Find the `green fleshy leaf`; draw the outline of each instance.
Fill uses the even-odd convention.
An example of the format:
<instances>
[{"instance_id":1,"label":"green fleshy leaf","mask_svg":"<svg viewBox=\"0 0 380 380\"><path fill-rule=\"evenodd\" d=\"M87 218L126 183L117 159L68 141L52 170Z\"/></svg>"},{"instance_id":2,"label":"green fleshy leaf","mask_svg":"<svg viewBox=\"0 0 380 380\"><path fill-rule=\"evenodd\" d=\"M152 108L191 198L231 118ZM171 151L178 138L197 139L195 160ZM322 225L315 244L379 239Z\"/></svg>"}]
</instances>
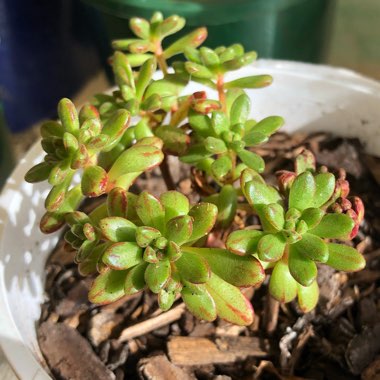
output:
<instances>
[{"instance_id":1,"label":"green fleshy leaf","mask_svg":"<svg viewBox=\"0 0 380 380\"><path fill-rule=\"evenodd\" d=\"M226 106L228 114L232 113L231 112L231 108L236 99L243 94L244 94L244 90L237 88L233 88L226 91Z\"/></svg>"},{"instance_id":2,"label":"green fleshy leaf","mask_svg":"<svg viewBox=\"0 0 380 380\"><path fill-rule=\"evenodd\" d=\"M308 233L303 235L301 240L294 244L294 248L301 254L305 257L310 259L316 261L324 263L328 260L328 248L326 243L322 239L315 235Z\"/></svg>"},{"instance_id":3,"label":"green fleshy leaf","mask_svg":"<svg viewBox=\"0 0 380 380\"><path fill-rule=\"evenodd\" d=\"M163 55L165 59L168 59L175 55L180 54L184 52L185 48L191 47L195 48L199 46L206 39L207 35L207 29L203 27L196 29L190 33L179 39L172 44L167 48L164 51Z\"/></svg>"},{"instance_id":4,"label":"green fleshy leaf","mask_svg":"<svg viewBox=\"0 0 380 380\"><path fill-rule=\"evenodd\" d=\"M184 27L186 22L184 18L177 15L173 15L163 20L163 22L159 24L157 31L161 38L163 38L176 33Z\"/></svg>"},{"instance_id":5,"label":"green fleshy leaf","mask_svg":"<svg viewBox=\"0 0 380 380\"><path fill-rule=\"evenodd\" d=\"M246 197L250 204L254 206L259 205L266 205L274 203L278 203L281 201L281 197L277 190L274 187L266 185L261 179L254 178L254 179L246 183L244 187Z\"/></svg>"},{"instance_id":6,"label":"green fleshy leaf","mask_svg":"<svg viewBox=\"0 0 380 380\"><path fill-rule=\"evenodd\" d=\"M230 157L228 156L221 156L214 161L211 166L211 172L214 177L219 180L221 180L231 171L232 167L232 162Z\"/></svg>"},{"instance_id":7,"label":"green fleshy leaf","mask_svg":"<svg viewBox=\"0 0 380 380\"><path fill-rule=\"evenodd\" d=\"M199 50L195 48L190 47L186 47L184 51L184 55L188 61L191 61L200 64L202 64L201 56Z\"/></svg>"},{"instance_id":8,"label":"green fleshy leaf","mask_svg":"<svg viewBox=\"0 0 380 380\"><path fill-rule=\"evenodd\" d=\"M84 257L82 262L81 260L78 265L78 270L80 274L80 275L85 276L91 275L97 273L98 264L105 250L108 246L108 243L104 243L95 247L91 252L87 254L85 258Z\"/></svg>"},{"instance_id":9,"label":"green fleshy leaf","mask_svg":"<svg viewBox=\"0 0 380 380\"><path fill-rule=\"evenodd\" d=\"M152 112L156 111L160 109L162 105L162 101L161 97L157 94L154 94L149 97L143 100L140 107L143 110Z\"/></svg>"},{"instance_id":10,"label":"green fleshy leaf","mask_svg":"<svg viewBox=\"0 0 380 380\"><path fill-rule=\"evenodd\" d=\"M258 255L260 260L264 261L275 262L282 258L286 245L286 241L281 234L269 234L262 237L259 242L257 248Z\"/></svg>"},{"instance_id":11,"label":"green fleshy leaf","mask_svg":"<svg viewBox=\"0 0 380 380\"><path fill-rule=\"evenodd\" d=\"M262 133L264 135L268 137L272 135L274 133L284 125L285 121L282 117L278 116L270 116L261 120L253 126L253 131Z\"/></svg>"},{"instance_id":12,"label":"green fleshy leaf","mask_svg":"<svg viewBox=\"0 0 380 380\"><path fill-rule=\"evenodd\" d=\"M108 136L109 140L108 141L107 148L103 151L110 151L115 147L122 137L129 125L130 119L130 113L126 110L117 110L107 121L104 126L102 130L102 134Z\"/></svg>"},{"instance_id":13,"label":"green fleshy leaf","mask_svg":"<svg viewBox=\"0 0 380 380\"><path fill-rule=\"evenodd\" d=\"M144 261L149 263L156 264L159 262L159 259L158 259L156 250L150 246L147 246L144 251L143 258Z\"/></svg>"},{"instance_id":14,"label":"green fleshy leaf","mask_svg":"<svg viewBox=\"0 0 380 380\"><path fill-rule=\"evenodd\" d=\"M204 159L205 158L211 156L211 153L207 150L203 144L201 145L194 145L189 148L186 154L180 157L180 161L185 162L183 163L193 164Z\"/></svg>"},{"instance_id":15,"label":"green fleshy leaf","mask_svg":"<svg viewBox=\"0 0 380 380\"><path fill-rule=\"evenodd\" d=\"M209 136L209 137L206 138L205 142L205 146L206 148L210 153L217 154L225 153L227 151L227 147L223 140Z\"/></svg>"},{"instance_id":16,"label":"green fleshy leaf","mask_svg":"<svg viewBox=\"0 0 380 380\"><path fill-rule=\"evenodd\" d=\"M136 95L137 99L141 100L147 87L151 81L154 73L156 72L157 67L157 63L155 58L153 57L144 62L144 63L141 68L138 75L138 79L136 81Z\"/></svg>"},{"instance_id":17,"label":"green fleshy leaf","mask_svg":"<svg viewBox=\"0 0 380 380\"><path fill-rule=\"evenodd\" d=\"M130 19L129 25L131 30L132 30L135 35L142 39L149 39L150 35L150 25L148 21L142 18L135 17Z\"/></svg>"},{"instance_id":18,"label":"green fleshy leaf","mask_svg":"<svg viewBox=\"0 0 380 380\"><path fill-rule=\"evenodd\" d=\"M166 236L167 239L176 243L180 246L189 240L192 234L193 229L193 225L192 218L188 215L183 215L174 218L170 220L167 224L166 231L167 231Z\"/></svg>"},{"instance_id":19,"label":"green fleshy leaf","mask_svg":"<svg viewBox=\"0 0 380 380\"><path fill-rule=\"evenodd\" d=\"M145 288L145 281L144 277L145 271L148 265L148 263L142 262L129 270L125 280L124 288L126 296L127 295L129 295L137 293L141 291Z\"/></svg>"},{"instance_id":20,"label":"green fleshy leaf","mask_svg":"<svg viewBox=\"0 0 380 380\"><path fill-rule=\"evenodd\" d=\"M186 196L181 193L177 191L168 191L160 195L160 200L164 208L165 212L165 222L167 223L169 220L182 215L187 215L190 209L189 200Z\"/></svg>"},{"instance_id":21,"label":"green fleshy leaf","mask_svg":"<svg viewBox=\"0 0 380 380\"><path fill-rule=\"evenodd\" d=\"M254 315L252 306L246 297L242 294L238 288L226 282L212 272L211 276L206 285L206 289L214 300L216 307L218 316L223 319L231 323L238 325L250 325L253 321Z\"/></svg>"},{"instance_id":22,"label":"green fleshy leaf","mask_svg":"<svg viewBox=\"0 0 380 380\"><path fill-rule=\"evenodd\" d=\"M79 147L78 139L72 134L68 132L65 132L63 136L63 143L66 150L70 155L74 153Z\"/></svg>"},{"instance_id":23,"label":"green fleshy leaf","mask_svg":"<svg viewBox=\"0 0 380 380\"><path fill-rule=\"evenodd\" d=\"M249 97L245 94L243 92L243 94L236 98L234 102L231 107L230 114L230 121L231 125L234 125L240 123L245 123L249 116L251 106Z\"/></svg>"},{"instance_id":24,"label":"green fleshy leaf","mask_svg":"<svg viewBox=\"0 0 380 380\"><path fill-rule=\"evenodd\" d=\"M55 232L61 228L64 225L65 221L64 215L58 212L46 212L42 217L40 221L40 229L42 233L49 234Z\"/></svg>"},{"instance_id":25,"label":"green fleshy leaf","mask_svg":"<svg viewBox=\"0 0 380 380\"><path fill-rule=\"evenodd\" d=\"M224 112L220 111L215 111L213 112L212 113L211 122L211 126L215 134L215 136L219 136L224 132L228 132L229 130L229 122Z\"/></svg>"},{"instance_id":26,"label":"green fleshy leaf","mask_svg":"<svg viewBox=\"0 0 380 380\"><path fill-rule=\"evenodd\" d=\"M85 168L83 172L81 183L81 188L84 195L90 197L97 197L105 193L107 189L108 180L108 176L106 171L102 167L98 166L90 166Z\"/></svg>"},{"instance_id":27,"label":"green fleshy leaf","mask_svg":"<svg viewBox=\"0 0 380 380\"><path fill-rule=\"evenodd\" d=\"M200 136L207 137L211 134L211 119L207 116L194 111L195 110L190 110L189 113L189 123L192 129L200 135Z\"/></svg>"},{"instance_id":28,"label":"green fleshy leaf","mask_svg":"<svg viewBox=\"0 0 380 380\"><path fill-rule=\"evenodd\" d=\"M214 75L206 66L189 61L185 62L185 68L188 73L195 78L208 79L212 78Z\"/></svg>"},{"instance_id":29,"label":"green fleshy leaf","mask_svg":"<svg viewBox=\"0 0 380 380\"><path fill-rule=\"evenodd\" d=\"M244 230L238 230L231 233L228 238L226 244L227 248L232 252L236 254L241 256L246 255L251 255L257 252L258 241L262 238L264 232L260 231L251 229L246 229Z\"/></svg>"},{"instance_id":30,"label":"green fleshy leaf","mask_svg":"<svg viewBox=\"0 0 380 380\"><path fill-rule=\"evenodd\" d=\"M134 54L143 54L149 52L153 50L153 46L151 42L147 40L139 40L135 42L132 42L128 47L129 51Z\"/></svg>"},{"instance_id":31,"label":"green fleshy leaf","mask_svg":"<svg viewBox=\"0 0 380 380\"><path fill-rule=\"evenodd\" d=\"M295 280L300 284L304 286L310 286L316 278L317 274L317 267L314 261L305 256L298 248L297 243L290 245L289 260L289 270Z\"/></svg>"},{"instance_id":32,"label":"green fleshy leaf","mask_svg":"<svg viewBox=\"0 0 380 380\"><path fill-rule=\"evenodd\" d=\"M185 282L184 286L181 292L182 299L191 313L199 319L208 321L212 321L216 319L217 315L216 307L215 303L213 299L207 290L204 284L197 284L197 285Z\"/></svg>"},{"instance_id":33,"label":"green fleshy leaf","mask_svg":"<svg viewBox=\"0 0 380 380\"><path fill-rule=\"evenodd\" d=\"M131 268L141 263L142 259L142 248L135 243L131 242L123 242L114 244L107 249L104 254L102 259L104 263L111 268L117 270L123 270Z\"/></svg>"},{"instance_id":34,"label":"green fleshy leaf","mask_svg":"<svg viewBox=\"0 0 380 380\"><path fill-rule=\"evenodd\" d=\"M156 136L157 136L163 140L165 149L168 152L173 155L183 155L187 150L187 148L190 142L190 138L183 129L168 125L163 125L156 128L155 131Z\"/></svg>"},{"instance_id":35,"label":"green fleshy leaf","mask_svg":"<svg viewBox=\"0 0 380 380\"><path fill-rule=\"evenodd\" d=\"M315 280L310 286L306 287L302 286L303 285L298 284L298 302L299 306L304 313L306 313L314 309L318 302L319 296L319 289L317 281Z\"/></svg>"},{"instance_id":36,"label":"green fleshy leaf","mask_svg":"<svg viewBox=\"0 0 380 380\"><path fill-rule=\"evenodd\" d=\"M125 54L126 57L131 67L138 67L142 65L145 61L152 57L152 54Z\"/></svg>"},{"instance_id":37,"label":"green fleshy leaf","mask_svg":"<svg viewBox=\"0 0 380 380\"><path fill-rule=\"evenodd\" d=\"M49 121L46 121L41 125L40 132L42 138L57 137L63 137L63 135L65 131L63 127L59 122L51 120L47 120Z\"/></svg>"},{"instance_id":38,"label":"green fleshy leaf","mask_svg":"<svg viewBox=\"0 0 380 380\"><path fill-rule=\"evenodd\" d=\"M250 147L262 144L268 140L268 137L264 134L255 130L253 130L244 136L243 140L246 144L246 146Z\"/></svg>"},{"instance_id":39,"label":"green fleshy leaf","mask_svg":"<svg viewBox=\"0 0 380 380\"><path fill-rule=\"evenodd\" d=\"M318 208L308 208L303 211L301 216L300 219L301 220L305 221L309 229L311 229L315 227L319 224L325 213L324 211Z\"/></svg>"},{"instance_id":40,"label":"green fleshy leaf","mask_svg":"<svg viewBox=\"0 0 380 380\"><path fill-rule=\"evenodd\" d=\"M310 231L310 233L319 236L323 238L342 239L349 239L350 234L355 224L353 220L348 216L344 214L326 214L322 219L318 225Z\"/></svg>"},{"instance_id":41,"label":"green fleshy leaf","mask_svg":"<svg viewBox=\"0 0 380 380\"><path fill-rule=\"evenodd\" d=\"M351 247L341 244L332 243L328 243L329 257L326 264L338 270L349 272L353 272L361 270L366 266L366 262L362 254L355 249Z\"/></svg>"},{"instance_id":42,"label":"green fleshy leaf","mask_svg":"<svg viewBox=\"0 0 380 380\"><path fill-rule=\"evenodd\" d=\"M229 226L232 222L235 216L237 208L237 196L236 189L231 185L226 185L222 187L222 188L218 196L217 201L218 214L217 219L218 223L223 227Z\"/></svg>"},{"instance_id":43,"label":"green fleshy leaf","mask_svg":"<svg viewBox=\"0 0 380 380\"><path fill-rule=\"evenodd\" d=\"M200 55L202 62L205 66L211 67L215 67L216 66L220 63L219 58L219 57L212 49L205 47L201 47L199 50Z\"/></svg>"},{"instance_id":44,"label":"green fleshy leaf","mask_svg":"<svg viewBox=\"0 0 380 380\"><path fill-rule=\"evenodd\" d=\"M193 248L187 247L183 249L185 255L190 251L199 253L208 263L210 265L211 271L227 282L238 287L243 287L256 286L262 283L265 277L265 273L259 261L255 258L251 256L241 256L235 255L228 251L229 250L214 248Z\"/></svg>"},{"instance_id":45,"label":"green fleshy leaf","mask_svg":"<svg viewBox=\"0 0 380 380\"><path fill-rule=\"evenodd\" d=\"M65 131L72 133L75 135L78 131L80 126L79 125L79 120L77 112L75 107L73 103L68 98L64 98L59 101L58 106L58 115L63 127Z\"/></svg>"},{"instance_id":46,"label":"green fleshy leaf","mask_svg":"<svg viewBox=\"0 0 380 380\"><path fill-rule=\"evenodd\" d=\"M316 190L315 195L313 201L313 207L319 207L326 203L332 196L335 189L335 176L331 173L322 173L314 176L316 186Z\"/></svg>"},{"instance_id":47,"label":"green fleshy leaf","mask_svg":"<svg viewBox=\"0 0 380 380\"><path fill-rule=\"evenodd\" d=\"M270 294L276 299L280 302L286 303L292 301L296 297L297 293L297 283L289 271L288 265L281 260L277 262L274 268L270 278L269 287Z\"/></svg>"},{"instance_id":48,"label":"green fleshy leaf","mask_svg":"<svg viewBox=\"0 0 380 380\"><path fill-rule=\"evenodd\" d=\"M175 292L171 291L167 291L166 289L160 289L157 300L158 300L158 304L161 310L165 311L169 310L172 306L175 300L176 296Z\"/></svg>"},{"instance_id":49,"label":"green fleshy leaf","mask_svg":"<svg viewBox=\"0 0 380 380\"><path fill-rule=\"evenodd\" d=\"M263 172L265 167L265 163L261 156L253 152L244 149L244 150L239 151L237 152L239 157L245 165L246 165L250 168L258 172Z\"/></svg>"},{"instance_id":50,"label":"green fleshy leaf","mask_svg":"<svg viewBox=\"0 0 380 380\"><path fill-rule=\"evenodd\" d=\"M164 102L164 97L174 96L178 97L186 85L187 83L187 79L180 75L176 74L167 74L164 79L157 80L152 82L147 88L144 96L147 98L154 94L159 94Z\"/></svg>"},{"instance_id":51,"label":"green fleshy leaf","mask_svg":"<svg viewBox=\"0 0 380 380\"><path fill-rule=\"evenodd\" d=\"M123 242L127 241L131 242L135 241L136 225L130 221L126 219L119 217L108 217L103 219L99 222L99 226L104 237L109 240L113 242Z\"/></svg>"},{"instance_id":52,"label":"green fleshy leaf","mask_svg":"<svg viewBox=\"0 0 380 380\"><path fill-rule=\"evenodd\" d=\"M175 262L176 261L182 256L182 252L180 246L174 242L173 241L169 241L166 252L167 254L167 256L171 262Z\"/></svg>"},{"instance_id":53,"label":"green fleshy leaf","mask_svg":"<svg viewBox=\"0 0 380 380\"><path fill-rule=\"evenodd\" d=\"M165 212L163 207L160 201L156 197L149 193L145 191L138 196L136 204L136 211L139 217L144 225L156 228L162 232L164 229Z\"/></svg>"},{"instance_id":54,"label":"green fleshy leaf","mask_svg":"<svg viewBox=\"0 0 380 380\"><path fill-rule=\"evenodd\" d=\"M66 194L68 186L70 185L72 176L67 176L64 181L57 185L52 187L48 195L45 200L45 207L47 211L52 212L57 211L62 205L65 199Z\"/></svg>"},{"instance_id":55,"label":"green fleshy leaf","mask_svg":"<svg viewBox=\"0 0 380 380\"><path fill-rule=\"evenodd\" d=\"M53 166L52 164L46 162L42 162L29 169L28 171L25 175L25 181L32 183L40 182L48 179L49 177L50 171L52 170Z\"/></svg>"},{"instance_id":56,"label":"green fleshy leaf","mask_svg":"<svg viewBox=\"0 0 380 380\"><path fill-rule=\"evenodd\" d=\"M273 79L270 75L255 75L257 76L252 76L241 78L225 83L225 88L228 89L237 87L238 88L252 88L250 89L261 88L266 87L272 83Z\"/></svg>"},{"instance_id":57,"label":"green fleshy leaf","mask_svg":"<svg viewBox=\"0 0 380 380\"><path fill-rule=\"evenodd\" d=\"M193 242L198 240L206 235L211 231L215 224L218 212L218 208L214 204L208 203L198 203L191 208L189 212L189 216L193 218L193 229L192 234L189 240Z\"/></svg>"},{"instance_id":58,"label":"green fleshy leaf","mask_svg":"<svg viewBox=\"0 0 380 380\"><path fill-rule=\"evenodd\" d=\"M209 266L206 260L199 254L190 250L186 251L182 250L182 255L175 263L175 265L178 270L181 279L188 281L195 284L205 283L209 279L210 275L210 271Z\"/></svg>"},{"instance_id":59,"label":"green fleshy leaf","mask_svg":"<svg viewBox=\"0 0 380 380\"><path fill-rule=\"evenodd\" d=\"M297 175L298 175L307 171L314 173L316 169L316 162L314 154L310 151L306 149L302 151L302 153L297 156L295 162L295 170Z\"/></svg>"},{"instance_id":60,"label":"green fleshy leaf","mask_svg":"<svg viewBox=\"0 0 380 380\"><path fill-rule=\"evenodd\" d=\"M145 281L147 285L152 292L157 293L162 289L168 280L170 276L171 272L171 268L169 260L163 260L156 263L150 263L147 268L144 275Z\"/></svg>"},{"instance_id":61,"label":"green fleshy leaf","mask_svg":"<svg viewBox=\"0 0 380 380\"><path fill-rule=\"evenodd\" d=\"M107 202L107 209L109 216L126 217L127 219L128 201L128 197L127 192L123 189L117 187L113 189L108 193L106 204Z\"/></svg>"},{"instance_id":62,"label":"green fleshy leaf","mask_svg":"<svg viewBox=\"0 0 380 380\"><path fill-rule=\"evenodd\" d=\"M105 305L113 302L119 299L125 295L124 285L125 281L128 271L117 271L109 269L104 271L104 272L97 276L90 289L88 297L91 303Z\"/></svg>"},{"instance_id":63,"label":"green fleshy leaf","mask_svg":"<svg viewBox=\"0 0 380 380\"><path fill-rule=\"evenodd\" d=\"M292 185L290 189L289 198L289 208L295 208L301 211L313 206L314 198L316 190L316 186L314 178L312 174L308 171L306 171L297 176Z\"/></svg>"},{"instance_id":64,"label":"green fleshy leaf","mask_svg":"<svg viewBox=\"0 0 380 380\"><path fill-rule=\"evenodd\" d=\"M255 208L260 219L262 225L265 232L270 232L274 233L279 231L283 229L285 221L284 216L284 209L280 204L276 203L272 203L266 205L262 204L260 205L256 205Z\"/></svg>"}]
</instances>

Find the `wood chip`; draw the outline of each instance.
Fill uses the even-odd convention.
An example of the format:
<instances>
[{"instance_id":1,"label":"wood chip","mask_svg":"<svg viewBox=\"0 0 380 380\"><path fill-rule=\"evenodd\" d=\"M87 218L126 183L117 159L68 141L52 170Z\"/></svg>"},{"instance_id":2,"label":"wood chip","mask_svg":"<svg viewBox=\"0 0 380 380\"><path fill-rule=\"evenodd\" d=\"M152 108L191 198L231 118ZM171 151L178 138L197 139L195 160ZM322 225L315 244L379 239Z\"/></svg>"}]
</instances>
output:
<instances>
[{"instance_id":1,"label":"wood chip","mask_svg":"<svg viewBox=\"0 0 380 380\"><path fill-rule=\"evenodd\" d=\"M118 340L120 342L124 342L131 339L135 338L148 333L156 329L158 329L175 321L180 319L185 310L185 304L180 304L174 308L153 318L151 318L140 323L134 325L127 328L122 331Z\"/></svg>"},{"instance_id":2,"label":"wood chip","mask_svg":"<svg viewBox=\"0 0 380 380\"><path fill-rule=\"evenodd\" d=\"M111 313L103 310L92 317L90 321L89 327L88 336L93 345L97 347L103 342L109 338L116 327L122 323L124 319L123 315L119 314Z\"/></svg>"},{"instance_id":3,"label":"wood chip","mask_svg":"<svg viewBox=\"0 0 380 380\"><path fill-rule=\"evenodd\" d=\"M96 355L87 341L75 330L62 323L57 323L43 322L38 329L38 339L41 350L55 376L60 379L72 379L91 380L95 379L110 380L115 380L114 374L110 371L105 366Z\"/></svg>"},{"instance_id":4,"label":"wood chip","mask_svg":"<svg viewBox=\"0 0 380 380\"><path fill-rule=\"evenodd\" d=\"M352 373L357 375L361 374L364 369L373 361L376 355L380 354L380 322L374 326L370 328L365 328L362 333L357 335L352 339L347 348L346 355L346 359L350 369Z\"/></svg>"},{"instance_id":5,"label":"wood chip","mask_svg":"<svg viewBox=\"0 0 380 380\"><path fill-rule=\"evenodd\" d=\"M178 367L171 363L165 355L152 356L154 357L145 358L139 361L138 366L139 373L142 379L147 380L196 380L195 376Z\"/></svg>"},{"instance_id":6,"label":"wood chip","mask_svg":"<svg viewBox=\"0 0 380 380\"><path fill-rule=\"evenodd\" d=\"M168 343L168 353L171 360L174 364L184 366L196 366L212 364L234 363L235 361L244 360L249 357L267 357L268 351L262 349L259 338L255 337L225 337L218 339L214 342L208 338L186 337L171 337Z\"/></svg>"},{"instance_id":7,"label":"wood chip","mask_svg":"<svg viewBox=\"0 0 380 380\"><path fill-rule=\"evenodd\" d=\"M378 356L363 372L361 375L361 379L364 380L376 380L380 379L380 356Z\"/></svg>"}]
</instances>

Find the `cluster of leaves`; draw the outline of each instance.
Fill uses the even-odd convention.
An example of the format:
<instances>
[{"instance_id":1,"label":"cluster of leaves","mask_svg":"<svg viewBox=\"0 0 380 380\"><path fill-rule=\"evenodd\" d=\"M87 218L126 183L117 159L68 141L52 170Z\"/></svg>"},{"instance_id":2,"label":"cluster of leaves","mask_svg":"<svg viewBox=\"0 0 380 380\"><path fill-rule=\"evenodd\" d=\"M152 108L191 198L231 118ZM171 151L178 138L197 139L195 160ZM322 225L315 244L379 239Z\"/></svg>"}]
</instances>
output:
<instances>
[{"instance_id":1,"label":"cluster of leaves","mask_svg":"<svg viewBox=\"0 0 380 380\"><path fill-rule=\"evenodd\" d=\"M268 289L272 296L281 302L289 302L297 296L301 310L308 311L314 308L318 300L317 269L316 263L324 263L338 270L351 271L361 270L366 265L363 256L352 247L332 242L326 239L345 240L353 238L364 215L364 208L359 198L355 197L352 204L347 198L347 183L343 178L338 179L323 166L317 173L314 158L311 152L306 150L297 157L295 172L280 172L278 177L279 181L279 189L269 186L258 173L252 170L243 171L241 178L241 188L246 198L261 221L262 230L247 229L236 231L230 234L226 243L229 250L239 255L254 255L269 268L273 268ZM346 204L346 213L337 207ZM356 213L354 218L349 212Z\"/></svg>"},{"instance_id":2,"label":"cluster of leaves","mask_svg":"<svg viewBox=\"0 0 380 380\"><path fill-rule=\"evenodd\" d=\"M76 260L81 274L86 275L100 272L90 290L89 297L92 302L99 304L112 302L124 296L138 292L147 287L158 296L158 303L161 309L168 310L180 295L188 308L197 317L211 321L218 316L234 323L247 324L252 322L253 313L249 303L237 287L255 286L264 280L264 272L259 261L253 258L235 256L225 249L192 247L193 244L206 237L214 225L218 210L213 204L199 203L191 207L187 197L176 191L164 192L158 199L148 192L142 192L138 196L128 192L121 188L114 188L108 195L106 203L100 206L89 215L79 212L68 215L68 222L71 228L65 235L65 239L77 252ZM234 313L228 306L232 303L238 308L239 313ZM229 271L223 270L227 266Z\"/></svg>"},{"instance_id":3,"label":"cluster of leaves","mask_svg":"<svg viewBox=\"0 0 380 380\"><path fill-rule=\"evenodd\" d=\"M363 218L364 209L359 197L349 197L349 185L342 171L337 179L323 167L317 173L313 155L307 150L297 158L295 172L281 171L278 176L279 188L270 187L260 175L264 170L265 162L255 151L255 147L267 141L285 122L280 116L270 116L258 121L251 119L250 98L244 90L263 88L273 83L270 75L257 75L228 80L226 74L254 61L257 53L247 52L239 44L213 49L200 46L207 36L206 28L199 28L167 45L164 39L184 28L185 20L175 15L165 19L158 11L149 21L141 18L131 18L130 26L137 38L113 41L115 51L110 60L118 88L110 94L99 94L78 112L69 99L62 99L58 106L59 120L46 122L41 128L42 146L46 154L43 162L36 165L26 175L26 181L33 182L47 180L52 187L46 199L46 212L41 221L41 230L46 233L54 232L66 223L71 227L65 234L66 241L76 252L76 260L81 275L96 275L89 294L90 301L102 305L147 288L158 295L160 309L167 310L181 297L191 312L198 317L210 321L218 316L236 324L251 324L253 317L253 308L241 292L241 288L260 285L265 277L265 270L271 271L269 290L273 296L282 302L288 302L297 296L302 310L307 311L314 307L318 299L317 270L316 263L321 262L340 270L360 270L364 265L363 257L353 248L335 241L354 237ZM191 206L187 197L175 190L167 160L168 155L177 155L182 163L190 165L195 189L201 198L200 202ZM211 248L209 242L235 228L234 219L243 195L261 221L262 230L245 229L233 231L226 240L226 247ZM159 165L169 191L161 194L159 199L146 192L134 194L128 190L137 177ZM209 99L205 91L183 95L183 90L191 80L217 91L217 99ZM84 197L98 197L105 194L104 202L89 214L77 210ZM166 60L182 53L187 61L173 63L173 70L169 69Z\"/></svg>"}]
</instances>

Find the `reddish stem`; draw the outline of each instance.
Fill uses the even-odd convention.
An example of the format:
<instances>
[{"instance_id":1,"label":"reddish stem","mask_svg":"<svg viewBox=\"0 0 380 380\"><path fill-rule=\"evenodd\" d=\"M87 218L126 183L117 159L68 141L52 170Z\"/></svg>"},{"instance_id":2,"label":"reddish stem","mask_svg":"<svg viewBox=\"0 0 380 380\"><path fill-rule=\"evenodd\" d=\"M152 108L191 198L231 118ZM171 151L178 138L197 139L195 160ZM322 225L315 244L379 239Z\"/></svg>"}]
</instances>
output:
<instances>
[{"instance_id":1,"label":"reddish stem","mask_svg":"<svg viewBox=\"0 0 380 380\"><path fill-rule=\"evenodd\" d=\"M225 112L227 111L226 102L226 98L224 88L224 77L223 75L219 75L217 79L217 88L219 100L221 102L222 106L222 111Z\"/></svg>"}]
</instances>

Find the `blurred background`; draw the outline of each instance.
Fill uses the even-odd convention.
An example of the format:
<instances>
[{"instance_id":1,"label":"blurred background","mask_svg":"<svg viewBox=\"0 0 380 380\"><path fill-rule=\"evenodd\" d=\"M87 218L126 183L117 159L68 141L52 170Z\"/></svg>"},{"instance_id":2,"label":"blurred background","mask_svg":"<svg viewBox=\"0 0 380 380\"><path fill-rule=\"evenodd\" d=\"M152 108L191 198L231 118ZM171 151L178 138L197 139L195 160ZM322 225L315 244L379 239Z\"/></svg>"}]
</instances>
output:
<instances>
[{"instance_id":1,"label":"blurred background","mask_svg":"<svg viewBox=\"0 0 380 380\"><path fill-rule=\"evenodd\" d=\"M243 43L246 49L256 50L261 58L275 58L327 64L349 68L373 78L380 79L380 0L156 0L152 1L136 0L0 0L0 186L13 165L11 149L17 158L36 137L34 126L44 119L55 117L57 101L63 97L69 97L79 104L95 93L103 90L112 85L110 71L107 67L107 58L111 52L110 43L111 39L129 36L128 19L134 16L149 18L154 10L161 10L167 16L174 13L186 17L188 22L184 33L197 26L208 25L209 35L206 45L214 47L220 44Z\"/></svg>"}]
</instances>

